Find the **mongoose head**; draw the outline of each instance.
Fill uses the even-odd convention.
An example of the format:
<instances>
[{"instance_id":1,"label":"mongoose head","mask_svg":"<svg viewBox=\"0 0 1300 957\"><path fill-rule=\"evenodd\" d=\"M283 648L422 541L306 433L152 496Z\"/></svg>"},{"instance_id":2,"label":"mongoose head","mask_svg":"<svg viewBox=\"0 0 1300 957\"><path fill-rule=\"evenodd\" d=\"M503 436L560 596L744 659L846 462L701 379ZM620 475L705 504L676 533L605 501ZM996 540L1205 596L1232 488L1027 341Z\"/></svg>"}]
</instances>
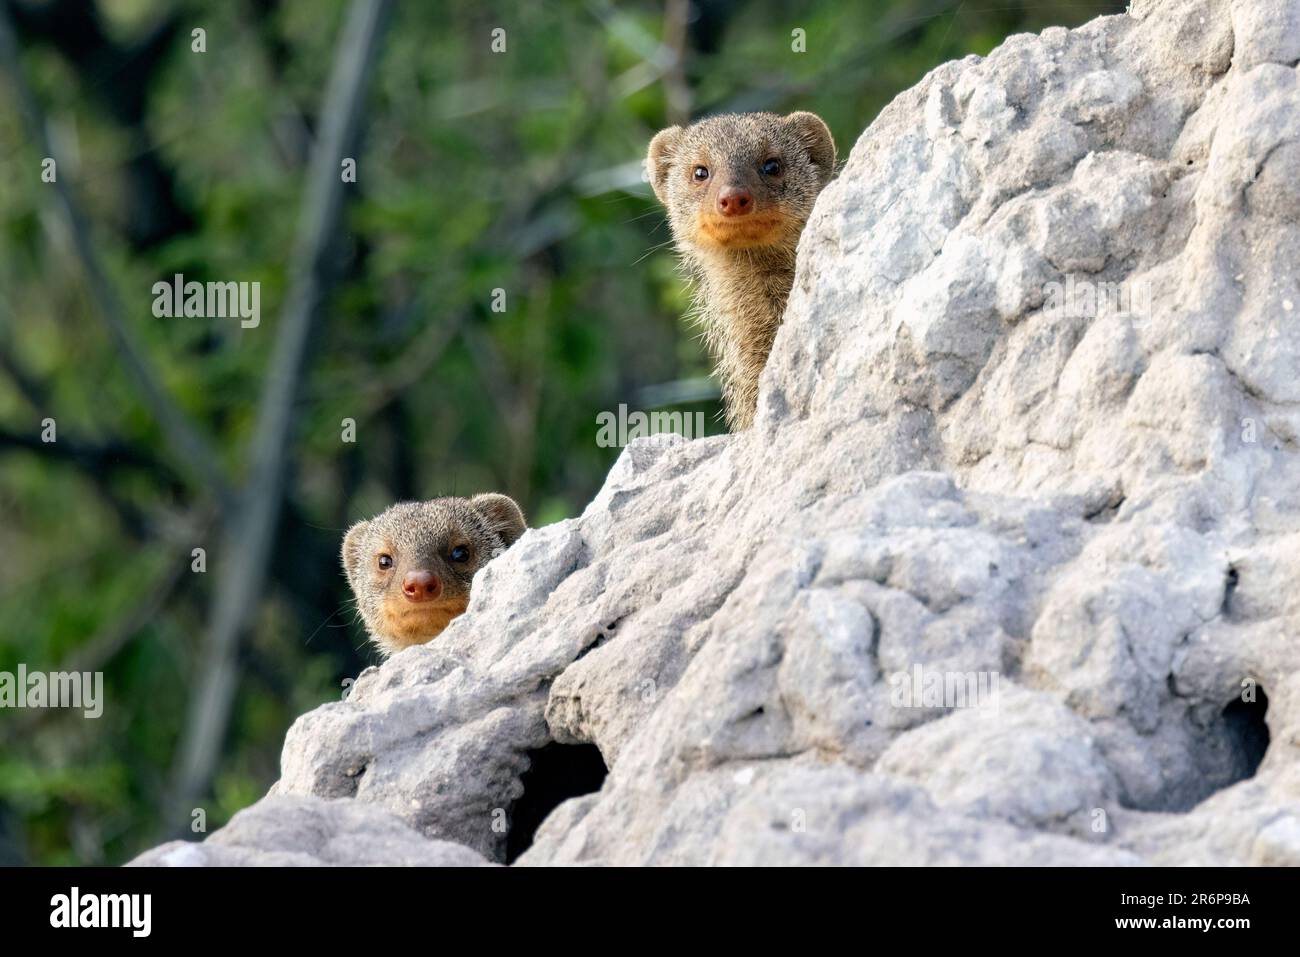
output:
<instances>
[{"instance_id":1,"label":"mongoose head","mask_svg":"<svg viewBox=\"0 0 1300 957\"><path fill-rule=\"evenodd\" d=\"M397 503L371 520L359 522L349 529L342 545L342 564L369 634L384 655L435 639L468 605L472 580L477 571L516 541L527 528L521 508L510 498L500 494L483 494L470 498L440 498L429 501Z\"/></svg>"},{"instance_id":2,"label":"mongoose head","mask_svg":"<svg viewBox=\"0 0 1300 957\"><path fill-rule=\"evenodd\" d=\"M784 117L768 113L727 114L708 118L687 127L671 127L658 133L650 143L646 167L656 195L668 210L670 226L680 248L706 251L783 247L793 250L817 196L835 173L836 151L828 126L814 113L796 112Z\"/></svg>"}]
</instances>

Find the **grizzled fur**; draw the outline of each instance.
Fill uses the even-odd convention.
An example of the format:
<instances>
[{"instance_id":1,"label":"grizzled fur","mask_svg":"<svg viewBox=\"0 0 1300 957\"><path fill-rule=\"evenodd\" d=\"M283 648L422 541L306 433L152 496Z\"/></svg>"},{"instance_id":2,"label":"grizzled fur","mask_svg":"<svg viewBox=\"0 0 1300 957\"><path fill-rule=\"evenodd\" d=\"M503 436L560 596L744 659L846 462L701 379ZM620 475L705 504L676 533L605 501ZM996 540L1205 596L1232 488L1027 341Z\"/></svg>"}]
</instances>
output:
<instances>
[{"instance_id":1,"label":"grizzled fur","mask_svg":"<svg viewBox=\"0 0 1300 957\"><path fill-rule=\"evenodd\" d=\"M375 518L355 524L346 534L342 548L342 563L361 616L373 641L385 655L432 640L468 606L472 580L476 572L520 537L526 528L523 512L513 500L501 494L482 494L469 499L451 497L395 504ZM439 580L441 592L435 601L408 602L403 593L403 580L412 572L429 572ZM459 562L452 555L459 547L466 550ZM392 567L381 568L381 556L388 556Z\"/></svg>"},{"instance_id":2,"label":"grizzled fur","mask_svg":"<svg viewBox=\"0 0 1300 957\"><path fill-rule=\"evenodd\" d=\"M732 114L707 118L687 127L671 127L656 134L649 147L646 167L656 195L666 207L673 237L696 291L695 309L720 378L728 421L733 431L749 427L756 409L758 380L774 341L792 285L797 242L817 197L835 172L836 150L827 125L813 113L797 112L784 117L768 113ZM753 196L752 213L726 218L717 211L720 191L740 186ZM779 160L779 175L764 173L764 165L773 159ZM707 169L707 178L696 178L696 167Z\"/></svg>"}]
</instances>

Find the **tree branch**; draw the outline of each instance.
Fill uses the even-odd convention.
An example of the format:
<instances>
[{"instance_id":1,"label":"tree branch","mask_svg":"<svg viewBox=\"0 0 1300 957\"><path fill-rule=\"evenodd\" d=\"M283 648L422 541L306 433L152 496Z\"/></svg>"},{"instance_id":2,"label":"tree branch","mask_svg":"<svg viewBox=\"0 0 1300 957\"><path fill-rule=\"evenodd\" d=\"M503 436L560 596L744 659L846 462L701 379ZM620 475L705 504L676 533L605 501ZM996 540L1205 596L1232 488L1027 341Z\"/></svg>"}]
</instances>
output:
<instances>
[{"instance_id":1,"label":"tree branch","mask_svg":"<svg viewBox=\"0 0 1300 957\"><path fill-rule=\"evenodd\" d=\"M663 75L667 120L670 125L684 125L690 122L691 106L691 89L686 77L685 62L687 47L687 24L690 12L690 0L666 0L664 16L664 45L671 54L671 60Z\"/></svg>"},{"instance_id":2,"label":"tree branch","mask_svg":"<svg viewBox=\"0 0 1300 957\"><path fill-rule=\"evenodd\" d=\"M85 471L101 476L114 471L131 469L159 474L170 481L173 476L169 469L157 460L145 449L115 439L107 442L60 438L55 442L45 443L36 435L11 429L0 424L0 451L10 448L23 450L68 462Z\"/></svg>"},{"instance_id":3,"label":"tree branch","mask_svg":"<svg viewBox=\"0 0 1300 957\"><path fill-rule=\"evenodd\" d=\"M196 799L206 791L216 767L229 718L237 681L235 663L238 644L255 610L265 582L267 563L283 498L288 451L292 437L293 409L323 297L330 280L329 252L340 227L344 193L339 160L358 139L367 83L391 7L391 0L353 0L339 43L324 99L321 131L314 149L291 265L289 290L261 400L251 452L251 472L233 520L224 533L209 629L202 654L198 691L193 695L174 773L168 822L179 825Z\"/></svg>"}]
</instances>

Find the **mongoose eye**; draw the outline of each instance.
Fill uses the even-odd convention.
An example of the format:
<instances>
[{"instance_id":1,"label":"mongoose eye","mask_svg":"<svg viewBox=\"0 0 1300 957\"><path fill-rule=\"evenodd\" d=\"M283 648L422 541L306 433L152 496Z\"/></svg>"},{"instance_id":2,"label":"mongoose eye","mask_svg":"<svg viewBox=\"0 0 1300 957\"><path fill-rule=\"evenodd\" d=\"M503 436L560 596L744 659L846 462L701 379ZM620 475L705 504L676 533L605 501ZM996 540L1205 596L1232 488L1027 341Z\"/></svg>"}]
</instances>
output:
<instances>
[{"instance_id":1,"label":"mongoose eye","mask_svg":"<svg viewBox=\"0 0 1300 957\"><path fill-rule=\"evenodd\" d=\"M694 167L694 179L697 181L702 181L707 180L709 176L709 172L708 168L702 165Z\"/></svg>"},{"instance_id":2,"label":"mongoose eye","mask_svg":"<svg viewBox=\"0 0 1300 957\"><path fill-rule=\"evenodd\" d=\"M775 158L771 158L762 163L761 172L767 176L778 176L782 171L782 166L779 160Z\"/></svg>"},{"instance_id":3,"label":"mongoose eye","mask_svg":"<svg viewBox=\"0 0 1300 957\"><path fill-rule=\"evenodd\" d=\"M378 567L382 570L387 570L391 568L393 564L393 560L391 556L387 554L380 554L378 557Z\"/></svg>"},{"instance_id":4,"label":"mongoose eye","mask_svg":"<svg viewBox=\"0 0 1300 957\"><path fill-rule=\"evenodd\" d=\"M450 557L453 562L463 563L469 560L469 549L465 546L461 545L452 549L450 553Z\"/></svg>"}]
</instances>

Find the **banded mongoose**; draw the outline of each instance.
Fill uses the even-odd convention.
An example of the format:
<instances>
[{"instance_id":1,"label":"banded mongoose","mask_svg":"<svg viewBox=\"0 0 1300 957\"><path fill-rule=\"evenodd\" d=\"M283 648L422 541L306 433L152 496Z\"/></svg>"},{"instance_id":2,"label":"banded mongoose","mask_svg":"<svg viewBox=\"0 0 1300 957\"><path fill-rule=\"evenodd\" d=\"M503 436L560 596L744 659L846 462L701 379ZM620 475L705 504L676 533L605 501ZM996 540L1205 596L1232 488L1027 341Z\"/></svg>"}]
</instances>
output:
<instances>
[{"instance_id":1,"label":"banded mongoose","mask_svg":"<svg viewBox=\"0 0 1300 957\"><path fill-rule=\"evenodd\" d=\"M727 421L733 432L749 427L756 411L759 376L767 360L792 287L797 243L817 197L834 173L837 153L828 126L814 113L795 112L783 117L772 113L729 114L707 118L685 128L674 126L657 133L648 147L647 170L654 192L667 210L672 234L695 292L694 310L720 378Z\"/></svg>"},{"instance_id":2,"label":"banded mongoose","mask_svg":"<svg viewBox=\"0 0 1300 957\"><path fill-rule=\"evenodd\" d=\"M523 512L516 502L503 494L489 493L467 498L446 497L428 501L396 503L376 517L353 525L345 535L342 548L342 564L369 635L384 657L415 644L428 643L468 606L472 581L476 572L516 541L527 528Z\"/></svg>"}]
</instances>

